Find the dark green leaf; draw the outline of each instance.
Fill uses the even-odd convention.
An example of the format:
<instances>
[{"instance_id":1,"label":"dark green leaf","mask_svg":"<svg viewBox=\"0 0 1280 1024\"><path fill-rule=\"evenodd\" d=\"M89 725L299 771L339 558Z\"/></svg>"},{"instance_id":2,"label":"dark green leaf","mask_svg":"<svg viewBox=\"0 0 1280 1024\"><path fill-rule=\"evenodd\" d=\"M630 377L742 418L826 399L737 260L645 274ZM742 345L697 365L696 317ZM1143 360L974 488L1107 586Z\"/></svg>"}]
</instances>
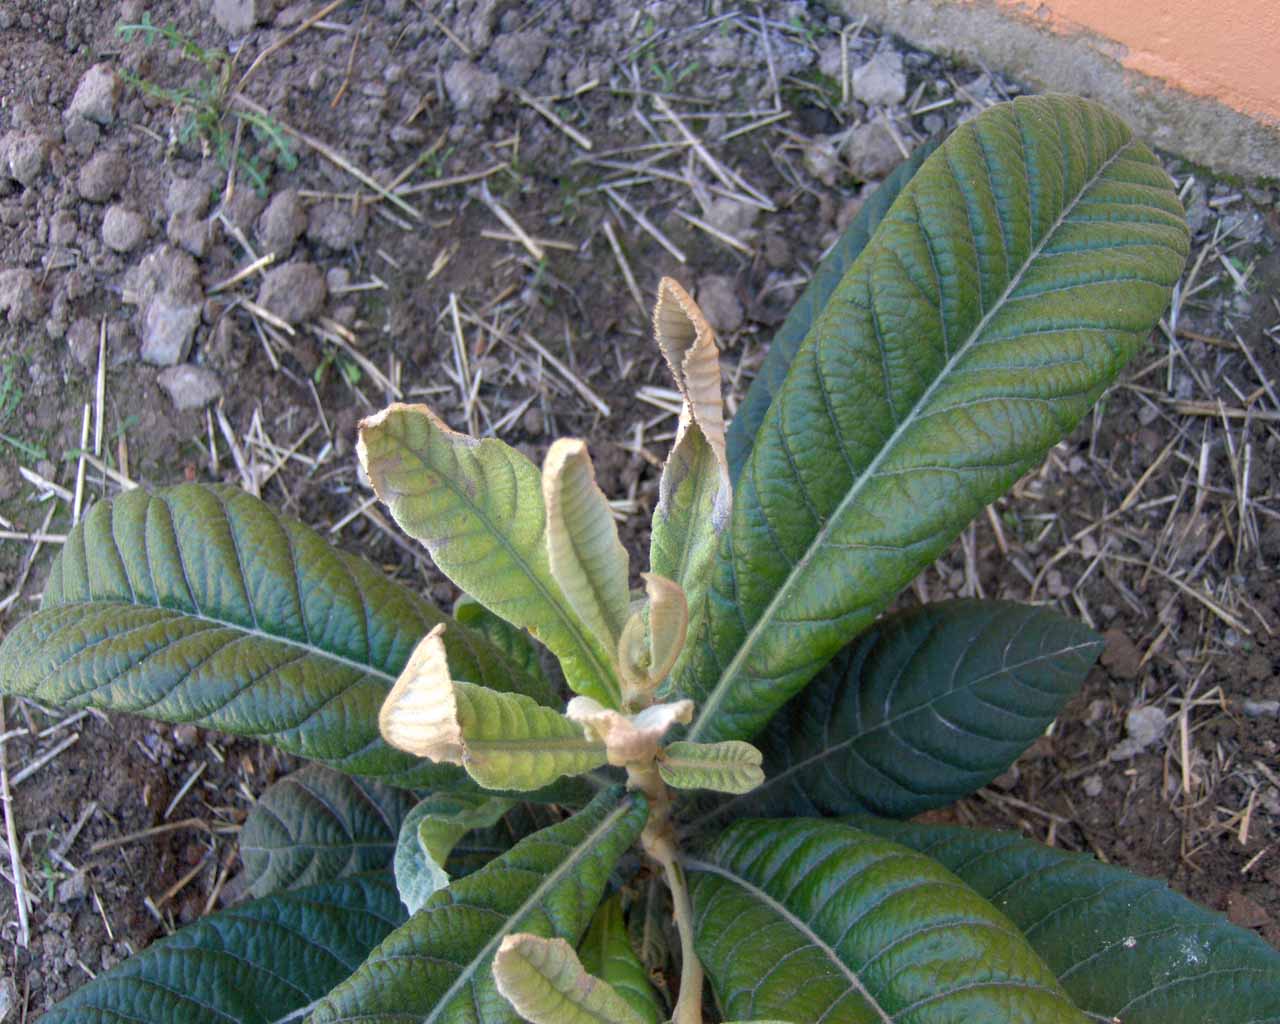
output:
<instances>
[{"instance_id":1,"label":"dark green leaf","mask_svg":"<svg viewBox=\"0 0 1280 1024\"><path fill-rule=\"evenodd\" d=\"M295 889L390 866L402 819L415 804L413 794L369 780L346 775L317 764L309 764L269 787L250 811L240 835L240 849L248 892L257 898L282 889Z\"/></svg>"},{"instance_id":2,"label":"dark green leaf","mask_svg":"<svg viewBox=\"0 0 1280 1024\"><path fill-rule=\"evenodd\" d=\"M564 817L551 807L532 803L517 803L496 826L468 832L454 847L446 863L446 872L455 879L474 873L494 859L510 850L517 842L538 831L560 822Z\"/></svg>"},{"instance_id":3,"label":"dark green leaf","mask_svg":"<svg viewBox=\"0 0 1280 1024\"><path fill-rule=\"evenodd\" d=\"M900 818L952 802L995 779L1050 724L1064 703L1075 693L1102 649L1102 639L1082 624L1045 609L1008 602L959 600L930 605L887 616L841 653L777 714L757 742L764 755L765 783L723 807L739 814L847 814L867 811Z\"/></svg>"},{"instance_id":4,"label":"dark green leaf","mask_svg":"<svg viewBox=\"0 0 1280 1024\"><path fill-rule=\"evenodd\" d=\"M826 305L848 269L866 246L891 205L925 160L938 146L941 138L933 138L918 146L909 158L897 166L867 198L843 234L817 268L812 279L774 335L767 354L730 424L727 435L727 453L731 477L735 484L754 444L755 436L774 397L780 389L792 362L811 326Z\"/></svg>"},{"instance_id":5,"label":"dark green leaf","mask_svg":"<svg viewBox=\"0 0 1280 1024\"><path fill-rule=\"evenodd\" d=\"M1010 922L991 905L935 861L906 848L839 823L796 819L736 823L699 858L688 862L694 906L695 945L725 1018L775 1018L806 1024L819 1020L835 1024L1082 1024L1087 1019L1070 1002L1052 974Z\"/></svg>"},{"instance_id":6,"label":"dark green leaf","mask_svg":"<svg viewBox=\"0 0 1280 1024\"><path fill-rule=\"evenodd\" d=\"M1168 889L1164 883L1099 863L1089 856L1052 849L1013 834L859 818L856 825L935 858L986 897L1019 926L1080 1007L1106 1023L1120 1019L1125 1024L1275 1024L1280 1021L1280 954L1256 935L1233 925Z\"/></svg>"},{"instance_id":7,"label":"dark green leaf","mask_svg":"<svg viewBox=\"0 0 1280 1024\"><path fill-rule=\"evenodd\" d=\"M511 665L487 643L369 565L328 546L314 531L274 513L264 503L235 488L186 485L149 494L135 490L95 507L71 534L51 570L42 610L15 628L0 648L0 691L73 707L91 706L132 712L167 721L193 722L228 733L251 736L343 771L371 776L399 785L437 788L466 780L462 769L417 760L384 744L377 732L378 709L419 639L437 623L450 622L446 640L451 667L468 680L550 701L546 687Z\"/></svg>"},{"instance_id":8,"label":"dark green leaf","mask_svg":"<svg viewBox=\"0 0 1280 1024\"><path fill-rule=\"evenodd\" d=\"M454 603L453 614L456 620L484 637L511 662L531 677L542 681L548 692L554 692L555 688L547 678L541 662L542 649L526 630L515 626L491 612L472 597L464 594Z\"/></svg>"},{"instance_id":9,"label":"dark green leaf","mask_svg":"<svg viewBox=\"0 0 1280 1024\"><path fill-rule=\"evenodd\" d=\"M41 1018L42 1024L276 1024L303 1019L301 1014L353 971L373 947L405 919L391 874L379 872L276 895L231 908L203 919L158 942L77 990Z\"/></svg>"},{"instance_id":10,"label":"dark green leaf","mask_svg":"<svg viewBox=\"0 0 1280 1024\"><path fill-rule=\"evenodd\" d=\"M578 950L583 965L588 973L609 983L640 1018L648 1024L657 1024L668 1017L650 980L648 972L632 947L623 911L621 893L616 893L600 906Z\"/></svg>"},{"instance_id":11,"label":"dark green leaf","mask_svg":"<svg viewBox=\"0 0 1280 1024\"><path fill-rule=\"evenodd\" d=\"M731 525L722 537L705 613L673 690L700 705L688 738L705 742L750 737L843 646L869 626L893 596L942 551L969 521L1070 431L1141 344L1164 309L1186 259L1188 234L1181 205L1159 163L1120 120L1088 101L1058 96L1023 98L990 109L958 129L912 177L813 325L765 419L735 491Z\"/></svg>"},{"instance_id":12,"label":"dark green leaf","mask_svg":"<svg viewBox=\"0 0 1280 1024\"><path fill-rule=\"evenodd\" d=\"M334 1024L358 1021L367 1024L517 1024L519 1018L496 989L489 966L504 936L520 931L576 943L587 928L616 860L637 840L648 813L643 799L614 789L604 793L571 819L528 837L488 866L436 893L418 913L380 945L354 975L321 1002L309 1024Z\"/></svg>"}]
</instances>

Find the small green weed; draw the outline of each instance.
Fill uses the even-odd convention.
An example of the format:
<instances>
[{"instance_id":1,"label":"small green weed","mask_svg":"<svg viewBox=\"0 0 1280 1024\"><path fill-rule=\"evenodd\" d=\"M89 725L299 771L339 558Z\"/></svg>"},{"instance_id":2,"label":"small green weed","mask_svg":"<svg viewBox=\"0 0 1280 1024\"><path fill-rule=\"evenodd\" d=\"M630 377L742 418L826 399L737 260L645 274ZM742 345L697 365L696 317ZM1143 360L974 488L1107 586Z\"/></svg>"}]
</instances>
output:
<instances>
[{"instance_id":1,"label":"small green weed","mask_svg":"<svg viewBox=\"0 0 1280 1024\"><path fill-rule=\"evenodd\" d=\"M233 58L221 51L206 49L171 25L156 25L145 12L139 22L118 24L116 31L126 42L140 36L148 46L161 41L204 68L204 74L193 88L163 86L124 70L120 71L123 79L145 95L169 104L185 117L175 140L182 145L198 139L205 156L212 156L225 168L234 160L260 194L266 194L268 173L259 154L263 151L274 153L277 164L291 171L298 163L280 126L270 118L235 106L232 80ZM247 128L258 148L258 153L245 147L242 130ZM239 133L242 137L238 147L235 139Z\"/></svg>"}]
</instances>

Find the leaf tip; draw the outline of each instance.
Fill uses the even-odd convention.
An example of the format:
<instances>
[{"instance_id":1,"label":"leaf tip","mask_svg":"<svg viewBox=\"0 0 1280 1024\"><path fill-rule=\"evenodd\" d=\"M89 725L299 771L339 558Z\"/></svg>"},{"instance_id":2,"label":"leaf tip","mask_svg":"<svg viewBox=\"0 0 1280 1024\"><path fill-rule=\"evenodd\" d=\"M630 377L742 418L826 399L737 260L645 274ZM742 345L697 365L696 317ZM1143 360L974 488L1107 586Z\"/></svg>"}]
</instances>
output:
<instances>
[{"instance_id":1,"label":"leaf tip","mask_svg":"<svg viewBox=\"0 0 1280 1024\"><path fill-rule=\"evenodd\" d=\"M420 641L379 711L379 731L389 744L406 752L438 762L462 764L464 749L462 730L458 719L456 694L448 668L446 651L443 640L444 624L439 624Z\"/></svg>"}]
</instances>

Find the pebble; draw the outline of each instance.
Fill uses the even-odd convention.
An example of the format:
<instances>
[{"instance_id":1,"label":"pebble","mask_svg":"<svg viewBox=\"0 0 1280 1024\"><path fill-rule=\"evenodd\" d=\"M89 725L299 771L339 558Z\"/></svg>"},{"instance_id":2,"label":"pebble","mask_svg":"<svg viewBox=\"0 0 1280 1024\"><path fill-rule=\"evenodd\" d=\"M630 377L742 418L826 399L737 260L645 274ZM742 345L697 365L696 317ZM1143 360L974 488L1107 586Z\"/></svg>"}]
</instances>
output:
<instances>
[{"instance_id":1,"label":"pebble","mask_svg":"<svg viewBox=\"0 0 1280 1024\"><path fill-rule=\"evenodd\" d=\"M863 181L882 179L902 161L903 157L891 135L882 123L877 121L858 125L849 133L844 146L844 157L856 179Z\"/></svg>"},{"instance_id":2,"label":"pebble","mask_svg":"<svg viewBox=\"0 0 1280 1024\"><path fill-rule=\"evenodd\" d=\"M306 320L318 313L323 307L327 297L327 290L323 273L315 264L298 262L271 269L264 275L257 298L259 304L290 324L295 324Z\"/></svg>"},{"instance_id":3,"label":"pebble","mask_svg":"<svg viewBox=\"0 0 1280 1024\"><path fill-rule=\"evenodd\" d=\"M699 279L697 291L697 301L700 308L719 336L725 336L739 329L744 321L744 308L735 291L732 279L724 275L706 275Z\"/></svg>"},{"instance_id":4,"label":"pebble","mask_svg":"<svg viewBox=\"0 0 1280 1024\"><path fill-rule=\"evenodd\" d=\"M1110 753L1110 760L1123 760L1134 756L1154 743L1164 734L1168 721L1167 716L1160 708L1150 705L1131 709L1126 716L1125 723L1127 738L1119 743Z\"/></svg>"},{"instance_id":5,"label":"pebble","mask_svg":"<svg viewBox=\"0 0 1280 1024\"><path fill-rule=\"evenodd\" d=\"M33 187L46 168L51 147L49 140L34 132L13 131L0 138L0 173L18 182L25 188Z\"/></svg>"},{"instance_id":6,"label":"pebble","mask_svg":"<svg viewBox=\"0 0 1280 1024\"><path fill-rule=\"evenodd\" d=\"M277 260L284 260L291 253L298 239L308 227L308 217L298 192L292 189L286 189L274 195L258 219L256 229L258 239L266 251L274 253Z\"/></svg>"},{"instance_id":7,"label":"pebble","mask_svg":"<svg viewBox=\"0 0 1280 1024\"><path fill-rule=\"evenodd\" d=\"M121 91L122 83L111 66L106 63L99 63L90 68L81 78L66 112L68 117L83 119L105 126L111 124L115 118L116 107Z\"/></svg>"},{"instance_id":8,"label":"pebble","mask_svg":"<svg viewBox=\"0 0 1280 1024\"><path fill-rule=\"evenodd\" d=\"M113 150L102 150L97 153L82 167L77 180L79 194L84 199L95 202L106 202L118 193L128 178L129 166L123 155Z\"/></svg>"},{"instance_id":9,"label":"pebble","mask_svg":"<svg viewBox=\"0 0 1280 1024\"><path fill-rule=\"evenodd\" d=\"M144 315L140 355L143 361L157 366L173 366L185 360L189 352L196 328L200 322L202 303L182 300L167 292L156 293L147 306Z\"/></svg>"},{"instance_id":10,"label":"pebble","mask_svg":"<svg viewBox=\"0 0 1280 1024\"><path fill-rule=\"evenodd\" d=\"M212 15L219 27L229 34L239 36L251 31L258 19L259 0L213 0Z\"/></svg>"},{"instance_id":11,"label":"pebble","mask_svg":"<svg viewBox=\"0 0 1280 1024\"><path fill-rule=\"evenodd\" d=\"M31 271L21 268L0 271L0 313L7 314L9 324L15 325L22 322L34 322L40 318L42 307L34 275Z\"/></svg>"},{"instance_id":12,"label":"pebble","mask_svg":"<svg viewBox=\"0 0 1280 1024\"><path fill-rule=\"evenodd\" d=\"M122 204L115 204L107 208L102 225L101 233L104 244L117 253L128 253L138 246L145 238L148 232L147 220L138 212Z\"/></svg>"},{"instance_id":13,"label":"pebble","mask_svg":"<svg viewBox=\"0 0 1280 1024\"><path fill-rule=\"evenodd\" d=\"M460 60L452 64L444 75L445 88L451 103L459 113L476 121L486 121L502 94L502 86L499 78L495 73L484 70L470 61Z\"/></svg>"},{"instance_id":14,"label":"pebble","mask_svg":"<svg viewBox=\"0 0 1280 1024\"><path fill-rule=\"evenodd\" d=\"M66 341L71 354L78 364L87 369L96 364L99 342L99 327L95 322L87 318L81 317L72 322L67 331Z\"/></svg>"},{"instance_id":15,"label":"pebble","mask_svg":"<svg viewBox=\"0 0 1280 1024\"><path fill-rule=\"evenodd\" d=\"M157 381L169 395L177 409L185 411L202 408L221 397L223 389L220 379L214 372L206 367L185 363L162 370L157 376Z\"/></svg>"},{"instance_id":16,"label":"pebble","mask_svg":"<svg viewBox=\"0 0 1280 1024\"><path fill-rule=\"evenodd\" d=\"M345 251L363 239L368 228L368 212L366 207L335 203L319 203L311 207L308 219L306 234L309 241L322 245L334 251Z\"/></svg>"},{"instance_id":17,"label":"pebble","mask_svg":"<svg viewBox=\"0 0 1280 1024\"><path fill-rule=\"evenodd\" d=\"M889 107L903 103L907 95L907 79L901 55L893 49L881 49L869 60L854 70L851 76L851 89L854 97L867 105Z\"/></svg>"},{"instance_id":18,"label":"pebble","mask_svg":"<svg viewBox=\"0 0 1280 1024\"><path fill-rule=\"evenodd\" d=\"M1103 793L1104 787L1103 780L1099 774L1092 774L1082 779L1082 787L1085 795L1091 799L1096 799Z\"/></svg>"},{"instance_id":19,"label":"pebble","mask_svg":"<svg viewBox=\"0 0 1280 1024\"><path fill-rule=\"evenodd\" d=\"M75 241L78 234L79 228L75 214L69 210L59 210L50 218L49 231L49 244L54 247L63 246L69 246Z\"/></svg>"},{"instance_id":20,"label":"pebble","mask_svg":"<svg viewBox=\"0 0 1280 1024\"><path fill-rule=\"evenodd\" d=\"M549 40L545 33L537 30L503 34L493 45L490 52L505 80L517 86L525 85L543 62L549 47Z\"/></svg>"}]
</instances>

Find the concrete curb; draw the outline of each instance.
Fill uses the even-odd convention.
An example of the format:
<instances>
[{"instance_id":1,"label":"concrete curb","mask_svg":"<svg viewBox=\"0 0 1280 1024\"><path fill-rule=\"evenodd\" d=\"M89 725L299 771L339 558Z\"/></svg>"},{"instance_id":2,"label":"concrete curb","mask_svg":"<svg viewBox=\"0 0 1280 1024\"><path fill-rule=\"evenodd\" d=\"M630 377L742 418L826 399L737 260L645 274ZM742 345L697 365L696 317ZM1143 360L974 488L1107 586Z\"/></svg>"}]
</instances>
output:
<instances>
[{"instance_id":1,"label":"concrete curb","mask_svg":"<svg viewBox=\"0 0 1280 1024\"><path fill-rule=\"evenodd\" d=\"M871 26L906 40L911 45L963 61L980 61L1040 90L1073 93L1096 99L1120 114L1148 143L1220 172L1251 179L1280 180L1280 131L1218 102L1178 90L1158 80L1125 68L1105 50L1117 44L1087 35L1058 35L996 8L987 0L960 4L950 0L824 0L830 9L855 20L866 16Z\"/></svg>"}]
</instances>

